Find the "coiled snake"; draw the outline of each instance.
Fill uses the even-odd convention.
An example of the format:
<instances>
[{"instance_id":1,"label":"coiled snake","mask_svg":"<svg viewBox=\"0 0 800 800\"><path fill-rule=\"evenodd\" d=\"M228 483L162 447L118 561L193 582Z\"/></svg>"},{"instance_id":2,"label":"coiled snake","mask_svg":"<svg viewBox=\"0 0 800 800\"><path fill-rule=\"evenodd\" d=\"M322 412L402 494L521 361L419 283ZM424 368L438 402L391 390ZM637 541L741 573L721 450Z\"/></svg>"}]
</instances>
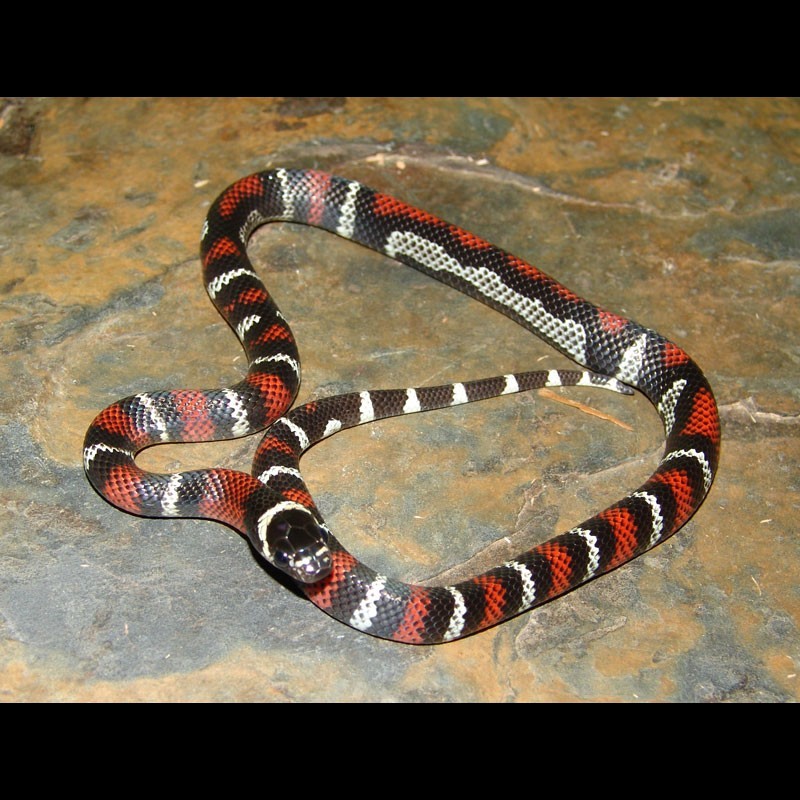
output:
<instances>
[{"instance_id":1,"label":"coiled snake","mask_svg":"<svg viewBox=\"0 0 800 800\"><path fill-rule=\"evenodd\" d=\"M654 331L593 305L529 264L462 229L359 183L310 170L276 169L242 178L223 192L210 208L202 235L201 252L206 288L214 304L242 341L250 363L246 377L233 387L208 391L178 390L134 395L110 405L94 419L84 439L84 466L90 482L105 499L128 512L151 517L203 517L226 523L242 533L267 561L292 576L312 602L342 622L379 637L422 645L450 641L495 625L623 564L675 533L701 505L711 485L719 459L720 429L716 401L702 372L683 350ZM412 586L377 573L353 557L328 530L299 472L299 457L309 446L339 430L385 417L448 406L536 387L579 383L625 392L638 388L656 407L665 427L666 449L655 472L639 489L568 531L476 577L445 587ZM245 245L256 226L278 220L310 224L360 243L411 266L505 314L571 358L588 371L523 373L438 387L363 392L326 398L288 412L300 383L299 355L292 332L249 261ZM257 450L251 475L219 468L165 475L143 471L133 461L140 450L156 443L198 441L242 436L268 427Z\"/></svg>"}]
</instances>

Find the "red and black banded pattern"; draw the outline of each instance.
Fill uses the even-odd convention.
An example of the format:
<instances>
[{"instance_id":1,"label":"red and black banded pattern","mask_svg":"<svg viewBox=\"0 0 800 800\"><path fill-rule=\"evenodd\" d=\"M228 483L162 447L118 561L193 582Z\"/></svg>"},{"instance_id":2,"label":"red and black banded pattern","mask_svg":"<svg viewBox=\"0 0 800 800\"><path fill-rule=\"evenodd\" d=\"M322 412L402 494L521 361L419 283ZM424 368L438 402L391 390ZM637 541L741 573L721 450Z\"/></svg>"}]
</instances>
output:
<instances>
[{"instance_id":1,"label":"red and black banded pattern","mask_svg":"<svg viewBox=\"0 0 800 800\"><path fill-rule=\"evenodd\" d=\"M344 623L382 638L422 644L453 640L484 629L561 594L632 559L675 533L694 513L707 495L717 468L720 442L719 418L713 394L702 372L683 350L654 331L593 305L528 263L457 227L361 184L314 171L277 169L244 178L225 190L210 209L203 232L201 249L206 287L213 302L241 339L250 363L245 379L233 387L206 391L180 390L141 394L121 400L100 413L89 428L84 445L84 465L90 481L105 498L124 510L148 516L203 517L223 521L243 533L269 562L291 574L314 603ZM374 572L349 553L327 529L298 470L300 456L310 446L337 431L383 417L443 407L547 385L573 385L578 383L623 391L635 386L655 404L665 426L666 448L657 470L639 489L579 525L485 573L449 587L425 587L406 584ZM523 373L439 387L365 392L321 399L286 414L296 395L300 377L298 350L292 332L252 268L245 249L250 235L257 226L278 219L318 226L393 257L493 307L553 345L589 371ZM159 442L219 439L244 435L268 427L256 454L252 475L218 468L165 475L144 472L133 461L140 449Z\"/></svg>"}]
</instances>

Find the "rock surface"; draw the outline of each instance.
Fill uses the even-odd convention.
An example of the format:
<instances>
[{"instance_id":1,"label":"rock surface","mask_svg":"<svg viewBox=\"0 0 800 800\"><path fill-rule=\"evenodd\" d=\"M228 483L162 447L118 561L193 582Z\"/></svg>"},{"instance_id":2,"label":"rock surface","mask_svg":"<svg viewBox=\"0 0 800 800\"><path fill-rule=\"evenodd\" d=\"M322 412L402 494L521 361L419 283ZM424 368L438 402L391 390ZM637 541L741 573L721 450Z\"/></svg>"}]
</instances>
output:
<instances>
[{"instance_id":1,"label":"rock surface","mask_svg":"<svg viewBox=\"0 0 800 800\"><path fill-rule=\"evenodd\" d=\"M0 516L0 699L15 701L796 701L800 652L800 544L797 521L800 450L800 103L781 99L571 99L429 98L91 99L0 98ZM716 393L723 417L723 455L718 477L706 504L678 535L649 554L555 602L467 640L429 649L377 641L333 621L268 573L236 533L212 522L143 520L119 512L93 493L82 472L81 445L87 424L107 403L140 390L227 385L242 375L243 352L203 292L197 255L204 212L222 188L245 174L273 166L316 167L359 180L442 216L535 263L578 293L678 341L703 367ZM650 472L663 446L658 415L645 400L583 390L556 393L592 406L632 427L628 430L536 393L370 425L332 438L304 458L304 473L332 529L367 563L405 579L438 580L476 571L575 524L638 485ZM515 324L421 275L324 232L277 223L257 231L250 252L299 339L304 371L300 400L350 390L432 384L568 363ZM139 457L143 466L169 470L220 465L247 470L257 437L235 442L157 447Z\"/></svg>"}]
</instances>

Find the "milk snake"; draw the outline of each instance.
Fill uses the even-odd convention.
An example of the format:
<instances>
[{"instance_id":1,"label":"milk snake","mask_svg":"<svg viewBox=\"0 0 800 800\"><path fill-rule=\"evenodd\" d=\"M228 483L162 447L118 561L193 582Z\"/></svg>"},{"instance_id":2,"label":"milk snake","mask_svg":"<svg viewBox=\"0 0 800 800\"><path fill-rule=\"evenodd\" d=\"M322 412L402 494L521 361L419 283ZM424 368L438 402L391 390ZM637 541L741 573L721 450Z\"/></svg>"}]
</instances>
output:
<instances>
[{"instance_id":1,"label":"milk snake","mask_svg":"<svg viewBox=\"0 0 800 800\"><path fill-rule=\"evenodd\" d=\"M719 460L720 422L714 396L701 370L682 349L654 331L590 303L529 264L462 229L360 183L311 170L276 169L245 177L226 189L209 209L202 235L201 252L205 284L212 301L240 338L250 361L246 377L233 387L208 391L178 390L139 394L113 403L94 419L84 439L84 466L90 482L107 501L131 513L155 517L203 517L226 523L245 535L265 560L292 576L310 600L336 619L375 636L408 643L429 644L453 640L487 628L553 598L628 561L675 533L696 511L709 491ZM665 427L666 447L656 471L640 488L574 528L476 577L445 587L413 586L376 573L352 556L329 531L303 482L297 462L305 448L336 431L376 419L544 386L579 383L623 391L638 388L656 407ZM276 219L317 226L385 254L483 302L524 326L585 368L585 372L524 373L439 387L356 393L313 401L287 414L300 384L299 355L292 331L249 262L245 247L254 228ZM239 437L269 427L256 452L252 475L220 468L170 474L146 473L133 462L137 452L153 444Z\"/></svg>"}]
</instances>

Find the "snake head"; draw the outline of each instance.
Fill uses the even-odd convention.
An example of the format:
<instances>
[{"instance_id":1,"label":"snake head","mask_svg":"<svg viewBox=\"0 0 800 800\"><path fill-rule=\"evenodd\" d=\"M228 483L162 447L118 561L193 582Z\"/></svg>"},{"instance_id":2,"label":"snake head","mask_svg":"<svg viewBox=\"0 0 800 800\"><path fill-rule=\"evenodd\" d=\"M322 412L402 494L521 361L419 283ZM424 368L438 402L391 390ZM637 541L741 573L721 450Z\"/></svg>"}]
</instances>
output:
<instances>
[{"instance_id":1,"label":"snake head","mask_svg":"<svg viewBox=\"0 0 800 800\"><path fill-rule=\"evenodd\" d=\"M264 546L264 552L270 562L296 580L303 583L315 583L330 574L332 566L332 558L328 543L328 533L307 509L297 503L285 502L277 505L261 516L258 523L259 536Z\"/></svg>"}]
</instances>

